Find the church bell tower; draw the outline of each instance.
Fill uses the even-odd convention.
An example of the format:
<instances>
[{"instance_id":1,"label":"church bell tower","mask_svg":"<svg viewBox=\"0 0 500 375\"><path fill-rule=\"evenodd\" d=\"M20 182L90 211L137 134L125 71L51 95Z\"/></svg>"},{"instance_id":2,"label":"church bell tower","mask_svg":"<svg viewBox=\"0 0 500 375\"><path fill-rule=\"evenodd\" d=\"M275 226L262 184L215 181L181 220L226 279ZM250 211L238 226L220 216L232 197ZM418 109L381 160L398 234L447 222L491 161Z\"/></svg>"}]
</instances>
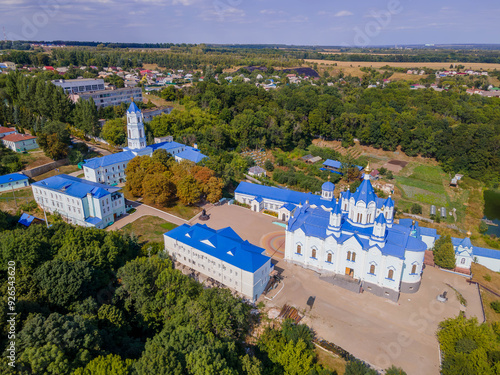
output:
<instances>
[{"instance_id":1,"label":"church bell tower","mask_svg":"<svg viewBox=\"0 0 500 375\"><path fill-rule=\"evenodd\" d=\"M143 116L140 110L137 105L132 101L127 111L127 128L128 144L128 148L132 150L137 149L141 149L146 147L146 139L144 126L143 121Z\"/></svg>"}]
</instances>

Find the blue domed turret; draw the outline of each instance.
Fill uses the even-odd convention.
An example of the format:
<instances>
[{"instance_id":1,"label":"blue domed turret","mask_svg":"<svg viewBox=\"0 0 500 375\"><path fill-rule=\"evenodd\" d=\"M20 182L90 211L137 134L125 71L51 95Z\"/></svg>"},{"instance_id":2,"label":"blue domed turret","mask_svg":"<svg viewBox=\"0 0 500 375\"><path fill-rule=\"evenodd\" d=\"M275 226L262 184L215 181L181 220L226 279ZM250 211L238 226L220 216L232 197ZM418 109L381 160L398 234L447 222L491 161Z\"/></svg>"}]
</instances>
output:
<instances>
[{"instance_id":1,"label":"blue domed turret","mask_svg":"<svg viewBox=\"0 0 500 375\"><path fill-rule=\"evenodd\" d=\"M333 192L335 188L335 185L329 181L326 181L322 186L322 191L326 191Z\"/></svg>"},{"instance_id":2,"label":"blue domed turret","mask_svg":"<svg viewBox=\"0 0 500 375\"><path fill-rule=\"evenodd\" d=\"M329 181L330 177L329 175L328 179L329 180L322 185L322 190L321 199L326 200L332 201L334 196L335 185Z\"/></svg>"}]
</instances>

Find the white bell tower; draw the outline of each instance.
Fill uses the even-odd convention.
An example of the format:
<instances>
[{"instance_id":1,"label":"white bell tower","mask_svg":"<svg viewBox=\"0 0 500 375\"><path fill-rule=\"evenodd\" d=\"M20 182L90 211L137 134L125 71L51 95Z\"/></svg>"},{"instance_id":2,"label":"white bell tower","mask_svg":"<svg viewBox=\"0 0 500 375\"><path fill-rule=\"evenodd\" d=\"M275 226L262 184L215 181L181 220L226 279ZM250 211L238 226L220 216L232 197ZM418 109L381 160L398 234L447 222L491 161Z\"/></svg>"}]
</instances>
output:
<instances>
[{"instance_id":1,"label":"white bell tower","mask_svg":"<svg viewBox=\"0 0 500 375\"><path fill-rule=\"evenodd\" d=\"M147 146L146 141L145 131L143 121L143 116L140 110L137 105L132 101L127 111L127 128L128 144L128 148L132 150L145 148Z\"/></svg>"}]
</instances>

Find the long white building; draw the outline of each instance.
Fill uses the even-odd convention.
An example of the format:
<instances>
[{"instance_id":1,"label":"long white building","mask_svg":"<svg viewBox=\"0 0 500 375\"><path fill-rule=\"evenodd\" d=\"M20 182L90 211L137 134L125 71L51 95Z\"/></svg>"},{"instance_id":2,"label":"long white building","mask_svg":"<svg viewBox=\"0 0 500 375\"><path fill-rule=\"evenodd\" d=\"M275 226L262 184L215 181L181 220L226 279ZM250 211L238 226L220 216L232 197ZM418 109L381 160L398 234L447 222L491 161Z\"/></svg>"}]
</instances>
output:
<instances>
[{"instance_id":1,"label":"long white building","mask_svg":"<svg viewBox=\"0 0 500 375\"><path fill-rule=\"evenodd\" d=\"M66 94L75 94L93 91L105 90L104 79L95 79L91 78L89 79L73 79L67 80L63 79L55 80L50 81L55 85L62 88Z\"/></svg>"},{"instance_id":2,"label":"long white building","mask_svg":"<svg viewBox=\"0 0 500 375\"><path fill-rule=\"evenodd\" d=\"M119 188L91 182L67 175L57 175L32 184L32 188L35 200L42 209L53 213L57 212L68 222L74 224L89 227L104 228L111 224L119 217L125 213L125 201L123 195L119 192Z\"/></svg>"},{"instance_id":3,"label":"long white building","mask_svg":"<svg viewBox=\"0 0 500 375\"><path fill-rule=\"evenodd\" d=\"M263 255L264 250L242 239L229 227L218 230L212 229L205 225L196 224L192 226L185 224L164 234L165 250L175 260L198 272L203 274L246 296L253 301L257 300L268 284L273 266L269 257Z\"/></svg>"}]
</instances>

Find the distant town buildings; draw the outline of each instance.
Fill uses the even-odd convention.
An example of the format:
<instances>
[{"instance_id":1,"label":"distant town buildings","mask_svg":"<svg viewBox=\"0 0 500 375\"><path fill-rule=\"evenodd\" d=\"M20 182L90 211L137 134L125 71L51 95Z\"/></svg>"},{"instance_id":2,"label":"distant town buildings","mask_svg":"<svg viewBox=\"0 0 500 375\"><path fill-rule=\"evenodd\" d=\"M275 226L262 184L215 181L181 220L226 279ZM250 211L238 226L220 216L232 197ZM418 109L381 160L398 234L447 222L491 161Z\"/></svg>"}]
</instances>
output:
<instances>
[{"instance_id":1,"label":"distant town buildings","mask_svg":"<svg viewBox=\"0 0 500 375\"><path fill-rule=\"evenodd\" d=\"M42 209L54 213L59 213L63 219L70 223L82 226L91 227L102 229L113 223L119 217L125 214L125 200L119 188L96 183L67 175L61 174L32 184L33 193L35 200Z\"/></svg>"},{"instance_id":2,"label":"distant town buildings","mask_svg":"<svg viewBox=\"0 0 500 375\"><path fill-rule=\"evenodd\" d=\"M216 281L246 296L255 302L265 289L270 279L270 273L274 270L270 257L263 255L264 249L245 241L230 227L218 230L212 229L205 225L196 224L192 226L185 224L164 234L165 251L176 261L211 278Z\"/></svg>"}]
</instances>

